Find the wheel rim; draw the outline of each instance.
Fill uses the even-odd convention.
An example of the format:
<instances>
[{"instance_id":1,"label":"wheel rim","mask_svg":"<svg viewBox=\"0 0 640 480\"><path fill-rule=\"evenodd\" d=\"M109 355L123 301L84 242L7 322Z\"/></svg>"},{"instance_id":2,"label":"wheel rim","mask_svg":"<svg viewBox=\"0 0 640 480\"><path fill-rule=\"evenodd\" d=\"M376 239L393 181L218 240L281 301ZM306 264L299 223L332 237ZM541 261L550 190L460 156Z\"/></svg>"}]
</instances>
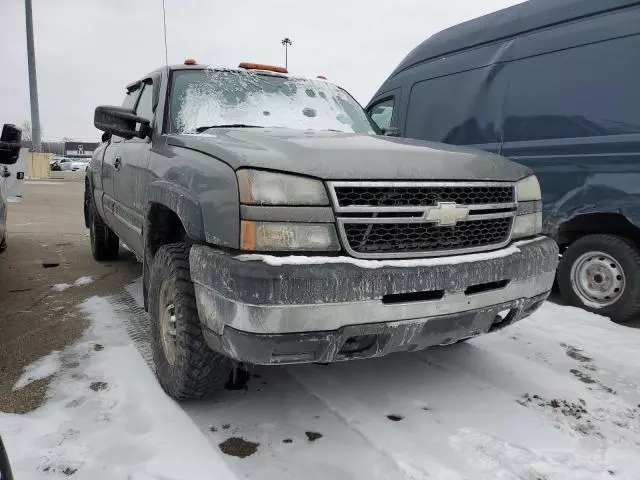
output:
<instances>
[{"instance_id":1,"label":"wheel rim","mask_svg":"<svg viewBox=\"0 0 640 480\"><path fill-rule=\"evenodd\" d=\"M163 284L160 297L162 302L161 305L165 306L161 308L160 319L160 330L163 349L167 361L170 365L174 365L176 360L176 345L177 341L176 318L176 310L172 301L164 301L168 295L166 284Z\"/></svg>"},{"instance_id":2,"label":"wheel rim","mask_svg":"<svg viewBox=\"0 0 640 480\"><path fill-rule=\"evenodd\" d=\"M583 254L574 262L571 272L572 287L583 303L594 308L603 308L611 305L620 299L624 291L626 281L624 271L620 263L612 256L603 252L594 251Z\"/></svg>"}]
</instances>

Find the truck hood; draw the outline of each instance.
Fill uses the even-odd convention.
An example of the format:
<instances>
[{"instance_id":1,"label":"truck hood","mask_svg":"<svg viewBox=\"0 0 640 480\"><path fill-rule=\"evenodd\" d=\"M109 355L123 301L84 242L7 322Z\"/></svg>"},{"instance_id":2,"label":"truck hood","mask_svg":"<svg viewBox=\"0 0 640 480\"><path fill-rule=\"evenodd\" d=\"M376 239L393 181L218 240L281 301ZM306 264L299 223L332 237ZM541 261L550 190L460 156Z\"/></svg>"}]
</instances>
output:
<instances>
[{"instance_id":1,"label":"truck hood","mask_svg":"<svg viewBox=\"0 0 640 480\"><path fill-rule=\"evenodd\" d=\"M533 173L530 169L499 156L482 151L417 140L326 131L307 131L273 128L231 128L227 129L211 129L205 133L173 135L168 137L168 144L201 152L219 159L235 169L247 167L267 169L302 174L326 180L473 180L516 181Z\"/></svg>"}]
</instances>

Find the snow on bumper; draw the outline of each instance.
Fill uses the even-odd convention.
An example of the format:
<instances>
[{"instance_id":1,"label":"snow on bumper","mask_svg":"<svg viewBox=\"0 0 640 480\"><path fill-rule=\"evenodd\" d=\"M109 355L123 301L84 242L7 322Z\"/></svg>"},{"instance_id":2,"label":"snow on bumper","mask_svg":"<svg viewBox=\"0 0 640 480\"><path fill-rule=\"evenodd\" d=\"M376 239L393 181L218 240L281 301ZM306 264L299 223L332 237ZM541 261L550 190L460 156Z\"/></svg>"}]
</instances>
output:
<instances>
[{"instance_id":1,"label":"snow on bumper","mask_svg":"<svg viewBox=\"0 0 640 480\"><path fill-rule=\"evenodd\" d=\"M238 360L256 363L320 362L379 356L395 351L419 349L434 345L444 344L497 329L530 315L546 298L552 286L559 252L554 241L544 236L493 252L432 259L384 261L365 261L342 257L274 257L254 255L234 257L206 246L193 246L190 257L191 273L194 282L199 313L208 343L212 348Z\"/></svg>"}]
</instances>

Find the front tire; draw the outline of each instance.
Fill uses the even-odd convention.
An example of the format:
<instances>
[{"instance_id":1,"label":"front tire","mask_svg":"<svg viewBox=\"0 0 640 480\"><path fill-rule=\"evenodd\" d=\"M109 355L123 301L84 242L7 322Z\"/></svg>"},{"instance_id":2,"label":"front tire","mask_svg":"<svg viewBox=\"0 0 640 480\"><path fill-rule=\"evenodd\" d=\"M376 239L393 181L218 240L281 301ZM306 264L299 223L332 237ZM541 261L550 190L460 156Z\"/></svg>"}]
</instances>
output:
<instances>
[{"instance_id":1,"label":"front tire","mask_svg":"<svg viewBox=\"0 0 640 480\"><path fill-rule=\"evenodd\" d=\"M95 205L92 200L91 204L90 221L90 236L91 248L93 256L96 261L111 261L117 259L119 247L119 238L104 222L97 211Z\"/></svg>"},{"instance_id":2,"label":"front tire","mask_svg":"<svg viewBox=\"0 0 640 480\"><path fill-rule=\"evenodd\" d=\"M633 319L640 311L640 254L636 246L630 240L613 235L597 234L584 237L571 244L563 254L557 273L558 286L563 297L570 304L598 314L610 317L615 322L623 323Z\"/></svg>"},{"instance_id":3,"label":"front tire","mask_svg":"<svg viewBox=\"0 0 640 480\"><path fill-rule=\"evenodd\" d=\"M159 382L167 394L176 400L205 397L222 388L229 379L233 365L231 360L215 352L209 348L204 338L198 314L193 283L190 276L189 257L190 246L185 243L173 243L161 247L154 257L150 274L148 301L151 321L153 357Z\"/></svg>"}]
</instances>

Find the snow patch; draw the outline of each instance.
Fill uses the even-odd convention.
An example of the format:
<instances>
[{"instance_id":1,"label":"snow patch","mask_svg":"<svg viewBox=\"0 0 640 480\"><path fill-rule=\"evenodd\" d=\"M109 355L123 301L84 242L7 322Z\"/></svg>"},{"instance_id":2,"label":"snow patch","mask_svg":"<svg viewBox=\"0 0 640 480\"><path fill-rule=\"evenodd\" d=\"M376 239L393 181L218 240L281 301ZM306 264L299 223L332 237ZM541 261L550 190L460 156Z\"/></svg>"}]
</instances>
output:
<instances>
[{"instance_id":1,"label":"snow patch","mask_svg":"<svg viewBox=\"0 0 640 480\"><path fill-rule=\"evenodd\" d=\"M54 351L38 360L25 368L22 375L13 387L13 390L19 390L25 387L35 381L47 378L57 373L61 367L61 353L58 351Z\"/></svg>"},{"instance_id":2,"label":"snow patch","mask_svg":"<svg viewBox=\"0 0 640 480\"><path fill-rule=\"evenodd\" d=\"M54 285L51 289L57 292L61 292L66 290L72 287L78 287L87 285L93 282L93 277L89 276L84 276L79 278L72 284L63 283Z\"/></svg>"},{"instance_id":3,"label":"snow patch","mask_svg":"<svg viewBox=\"0 0 640 480\"><path fill-rule=\"evenodd\" d=\"M82 286L87 285L93 282L93 278L90 276L84 276L79 278L74 282L74 286L79 287L77 286Z\"/></svg>"},{"instance_id":4,"label":"snow patch","mask_svg":"<svg viewBox=\"0 0 640 480\"><path fill-rule=\"evenodd\" d=\"M178 405L165 394L123 328L120 303L117 298L92 297L81 304L80 309L91 319L91 326L80 342L65 350L62 355L67 366L51 384L46 404L27 415L0 414L0 430L11 460L15 477L26 480L70 477L97 480L160 479L183 480L235 479L218 452L211 447L205 437ZM31 377L36 378L52 371L53 358L59 358L61 354L57 354L30 367Z\"/></svg>"},{"instance_id":5,"label":"snow patch","mask_svg":"<svg viewBox=\"0 0 640 480\"><path fill-rule=\"evenodd\" d=\"M469 263L495 259L509 256L520 252L520 249L515 245L497 251L465 255L431 258L399 260L364 260L351 257L341 256L334 257L322 256L285 256L281 257L277 256L258 254L246 254L235 256L236 259L242 261L261 261L273 266L292 265L312 265L345 263L354 265L361 268L374 269L386 267L423 267Z\"/></svg>"}]
</instances>

